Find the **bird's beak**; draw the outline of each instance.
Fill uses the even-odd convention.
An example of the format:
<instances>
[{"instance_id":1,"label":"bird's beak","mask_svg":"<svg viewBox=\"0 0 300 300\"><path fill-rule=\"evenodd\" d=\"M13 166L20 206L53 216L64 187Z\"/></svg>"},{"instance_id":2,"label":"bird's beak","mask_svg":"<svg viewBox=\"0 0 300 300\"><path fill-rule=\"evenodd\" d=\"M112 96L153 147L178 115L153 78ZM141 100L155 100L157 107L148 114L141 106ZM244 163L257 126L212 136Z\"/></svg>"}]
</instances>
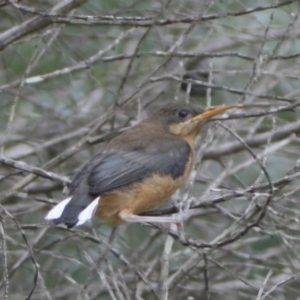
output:
<instances>
[{"instance_id":1,"label":"bird's beak","mask_svg":"<svg viewBox=\"0 0 300 300\"><path fill-rule=\"evenodd\" d=\"M208 108L207 110L200 114L194 117L189 121L193 122L196 122L202 120L208 119L214 116L222 113L230 109L242 107L242 105L240 104L235 104L231 105L225 105L214 107Z\"/></svg>"}]
</instances>

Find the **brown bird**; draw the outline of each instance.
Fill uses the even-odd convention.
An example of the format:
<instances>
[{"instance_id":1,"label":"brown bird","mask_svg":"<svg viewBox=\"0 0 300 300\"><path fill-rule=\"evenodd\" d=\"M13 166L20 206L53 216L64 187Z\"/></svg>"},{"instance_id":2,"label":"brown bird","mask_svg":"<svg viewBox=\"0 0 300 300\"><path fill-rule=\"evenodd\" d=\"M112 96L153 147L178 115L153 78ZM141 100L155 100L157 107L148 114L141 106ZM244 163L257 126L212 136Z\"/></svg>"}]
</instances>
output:
<instances>
[{"instance_id":1,"label":"brown bird","mask_svg":"<svg viewBox=\"0 0 300 300\"><path fill-rule=\"evenodd\" d=\"M71 196L58 204L47 214L46 219L56 224L63 223L70 227L82 224L91 218L95 212L97 216L107 222L114 224L119 224L123 222L174 222L174 216L139 216L139 214L153 209L169 198L187 178L191 171L195 156L194 141L198 133L209 118L232 108L241 107L241 105L228 105L211 108L204 110L196 105L184 103L172 103L164 106L146 119L113 139L107 144L103 152L99 153L86 163L75 176L69 188Z\"/></svg>"}]
</instances>

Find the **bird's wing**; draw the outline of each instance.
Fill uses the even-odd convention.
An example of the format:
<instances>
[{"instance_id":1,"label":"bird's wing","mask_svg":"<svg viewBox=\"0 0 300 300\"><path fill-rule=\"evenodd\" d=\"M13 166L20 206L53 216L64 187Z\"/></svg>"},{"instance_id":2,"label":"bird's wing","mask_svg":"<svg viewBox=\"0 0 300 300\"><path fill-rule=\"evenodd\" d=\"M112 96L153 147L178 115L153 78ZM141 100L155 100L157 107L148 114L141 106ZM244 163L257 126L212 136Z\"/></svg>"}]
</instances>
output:
<instances>
[{"instance_id":1,"label":"bird's wing","mask_svg":"<svg viewBox=\"0 0 300 300\"><path fill-rule=\"evenodd\" d=\"M190 147L185 140L178 138L169 138L169 141L152 139L151 142L140 139L134 143L135 147L132 150L132 143L129 148L129 143L118 143L92 158L76 175L70 185L70 191L73 196L67 199L53 208L49 213L46 218L56 224L63 223L69 227L82 224L93 216L99 201L101 201L101 194L121 188L127 187L136 182L139 182L153 174L168 175L176 179L184 174L186 165L188 161L191 152Z\"/></svg>"},{"instance_id":2,"label":"bird's wing","mask_svg":"<svg viewBox=\"0 0 300 300\"><path fill-rule=\"evenodd\" d=\"M81 167L81 168L74 177L72 181L69 185L68 187L70 194L73 194L75 190L85 178L92 168L95 165L105 156L101 153L100 153L96 155Z\"/></svg>"},{"instance_id":3,"label":"bird's wing","mask_svg":"<svg viewBox=\"0 0 300 300\"><path fill-rule=\"evenodd\" d=\"M87 179L90 194L98 195L131 185L132 183L140 181L147 177L151 176L152 174L169 175L175 179L183 175L185 170L185 167L190 155L190 146L182 139L175 139L163 145L160 143L152 143L147 147L140 149L136 149L132 151L123 151L115 149L103 157L99 157L99 159L91 170Z\"/></svg>"}]
</instances>

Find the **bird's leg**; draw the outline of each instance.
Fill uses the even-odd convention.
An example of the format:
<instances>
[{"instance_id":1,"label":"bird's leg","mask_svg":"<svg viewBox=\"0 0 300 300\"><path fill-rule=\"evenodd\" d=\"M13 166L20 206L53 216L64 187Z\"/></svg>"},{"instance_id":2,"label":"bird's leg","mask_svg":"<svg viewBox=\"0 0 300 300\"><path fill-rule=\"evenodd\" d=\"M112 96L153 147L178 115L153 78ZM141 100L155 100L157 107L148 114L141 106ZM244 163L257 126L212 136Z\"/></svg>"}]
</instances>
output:
<instances>
[{"instance_id":1,"label":"bird's leg","mask_svg":"<svg viewBox=\"0 0 300 300\"><path fill-rule=\"evenodd\" d=\"M120 212L119 215L120 218L127 222L134 223L167 223L171 223L182 224L183 222L184 221L188 219L189 215L188 211L193 202L194 198L191 198L186 201L180 202L178 206L178 210L179 212L170 216L142 216L136 215L126 210ZM183 231L183 227L181 224L181 229L179 229L178 230L178 234L182 236Z\"/></svg>"},{"instance_id":2,"label":"bird's leg","mask_svg":"<svg viewBox=\"0 0 300 300\"><path fill-rule=\"evenodd\" d=\"M190 208L194 203L194 199L195 200L192 196L191 198L181 201L177 204L175 206L177 207L178 211L178 215L182 217L183 218L187 219L189 217L187 216Z\"/></svg>"},{"instance_id":3,"label":"bird's leg","mask_svg":"<svg viewBox=\"0 0 300 300\"><path fill-rule=\"evenodd\" d=\"M180 242L184 245L187 245L187 241L186 237L184 233L183 225L183 221L187 219L187 214L178 214L170 216L141 216L132 214L126 211L122 211L119 213L119 217L125 221L131 223L137 222L140 223L174 223L177 229L178 238Z\"/></svg>"},{"instance_id":4,"label":"bird's leg","mask_svg":"<svg viewBox=\"0 0 300 300\"><path fill-rule=\"evenodd\" d=\"M181 223L188 218L187 214L178 214L170 216L141 216L133 214L127 211L122 211L118 214L120 218L127 222L134 223Z\"/></svg>"}]
</instances>

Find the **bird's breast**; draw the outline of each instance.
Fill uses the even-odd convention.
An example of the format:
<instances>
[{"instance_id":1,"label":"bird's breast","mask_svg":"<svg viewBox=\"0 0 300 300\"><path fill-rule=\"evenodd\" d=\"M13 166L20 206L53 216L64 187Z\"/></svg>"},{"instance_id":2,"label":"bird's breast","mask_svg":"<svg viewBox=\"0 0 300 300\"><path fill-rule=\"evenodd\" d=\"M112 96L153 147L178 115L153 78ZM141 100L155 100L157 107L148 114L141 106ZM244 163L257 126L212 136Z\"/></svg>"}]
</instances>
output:
<instances>
[{"instance_id":1,"label":"bird's breast","mask_svg":"<svg viewBox=\"0 0 300 300\"><path fill-rule=\"evenodd\" d=\"M133 214L139 214L154 209L170 197L180 186L190 174L195 153L191 152L186 164L185 171L183 175L175 179L169 175L152 174L152 175L139 182L137 182L128 187L120 189L101 195L101 199L97 211L97 216L107 222L115 224L119 224L125 222L119 217L119 213L123 211Z\"/></svg>"}]
</instances>

